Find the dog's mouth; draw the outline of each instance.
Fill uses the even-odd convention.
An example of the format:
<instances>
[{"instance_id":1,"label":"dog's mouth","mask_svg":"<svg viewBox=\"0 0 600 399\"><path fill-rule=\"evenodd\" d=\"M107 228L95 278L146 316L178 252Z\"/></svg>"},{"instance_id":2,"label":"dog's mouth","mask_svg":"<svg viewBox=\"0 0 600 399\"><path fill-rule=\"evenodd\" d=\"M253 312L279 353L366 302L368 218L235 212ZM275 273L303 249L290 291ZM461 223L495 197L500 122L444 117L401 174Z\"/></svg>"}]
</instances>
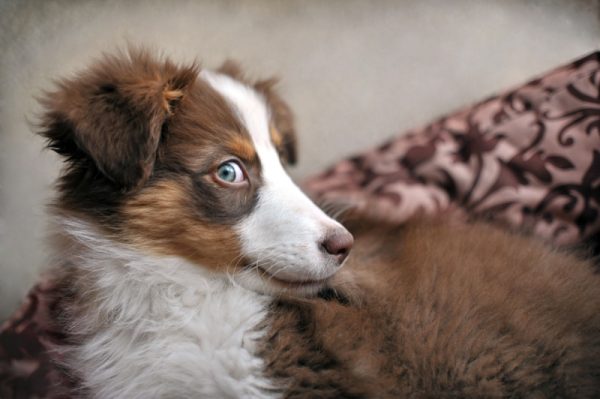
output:
<instances>
[{"instance_id":1,"label":"dog's mouth","mask_svg":"<svg viewBox=\"0 0 600 399\"><path fill-rule=\"evenodd\" d=\"M274 275L268 272L259 266L256 270L261 277L268 282L272 282L280 286L287 288L295 289L311 287L309 288L317 288L325 285L329 278L322 279L318 280L306 279L302 279L294 280L281 278Z\"/></svg>"}]
</instances>

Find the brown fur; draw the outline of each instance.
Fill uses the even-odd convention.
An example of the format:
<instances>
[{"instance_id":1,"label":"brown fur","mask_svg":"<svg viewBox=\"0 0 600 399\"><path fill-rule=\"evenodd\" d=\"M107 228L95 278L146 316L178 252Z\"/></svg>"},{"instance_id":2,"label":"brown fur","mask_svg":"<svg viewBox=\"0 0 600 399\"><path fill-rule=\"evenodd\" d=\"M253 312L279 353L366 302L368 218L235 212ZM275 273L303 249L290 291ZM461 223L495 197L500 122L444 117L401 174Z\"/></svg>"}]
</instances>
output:
<instances>
[{"instance_id":1,"label":"brown fur","mask_svg":"<svg viewBox=\"0 0 600 399\"><path fill-rule=\"evenodd\" d=\"M293 381L285 397L304 398L376 397L381 398L497 397L549 397L591 398L600 395L600 283L589 263L545 247L542 243L479 224L459 226L439 221L414 222L402 228L362 226L352 229L357 241L347 265L336 277L333 287L342 298L351 298L347 305L334 300L281 301L271 310L274 323L264 347L270 377Z\"/></svg>"},{"instance_id":2,"label":"brown fur","mask_svg":"<svg viewBox=\"0 0 600 399\"><path fill-rule=\"evenodd\" d=\"M238 137L230 142L228 147L231 153L236 154L241 159L246 162L258 162L256 151L252 143L247 138L243 137Z\"/></svg>"},{"instance_id":3,"label":"brown fur","mask_svg":"<svg viewBox=\"0 0 600 399\"><path fill-rule=\"evenodd\" d=\"M130 62L118 57L108 56L88 71L69 81L62 81L57 91L47 96L42 102L48 110L45 121L46 129L44 135L48 138L53 149L75 161L93 160L95 169L113 183L127 189L135 187L144 182L151 175L164 123L171 112L172 103L181 97L182 90L192 82L196 73L195 66L179 69L169 62L162 64L152 63L145 53L132 53Z\"/></svg>"},{"instance_id":4,"label":"brown fur","mask_svg":"<svg viewBox=\"0 0 600 399\"><path fill-rule=\"evenodd\" d=\"M236 234L230 225L194 218L193 188L189 186L189 181L162 181L144 190L125 204L122 211L128 221L124 229L123 235L129 239L133 244L147 252L177 256L182 256L198 264L208 267L233 270L235 266L244 264Z\"/></svg>"}]
</instances>

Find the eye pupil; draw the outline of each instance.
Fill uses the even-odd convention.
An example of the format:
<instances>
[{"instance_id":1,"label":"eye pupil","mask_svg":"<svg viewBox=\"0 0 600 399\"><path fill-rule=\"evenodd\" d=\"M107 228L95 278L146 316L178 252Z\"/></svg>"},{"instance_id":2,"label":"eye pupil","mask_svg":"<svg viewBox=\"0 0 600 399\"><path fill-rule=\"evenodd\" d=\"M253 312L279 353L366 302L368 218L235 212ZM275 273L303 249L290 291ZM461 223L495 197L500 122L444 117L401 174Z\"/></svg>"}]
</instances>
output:
<instances>
[{"instance_id":1,"label":"eye pupil","mask_svg":"<svg viewBox=\"0 0 600 399\"><path fill-rule=\"evenodd\" d=\"M229 184L237 185L245 182L247 179L245 174L243 168L239 162L234 160L230 160L221 164L213 175L216 180L223 183L227 183L226 187L229 187Z\"/></svg>"},{"instance_id":2,"label":"eye pupil","mask_svg":"<svg viewBox=\"0 0 600 399\"><path fill-rule=\"evenodd\" d=\"M234 167L229 163L220 166L218 170L218 174L219 178L225 181L230 182L234 182L236 179L236 171Z\"/></svg>"}]
</instances>

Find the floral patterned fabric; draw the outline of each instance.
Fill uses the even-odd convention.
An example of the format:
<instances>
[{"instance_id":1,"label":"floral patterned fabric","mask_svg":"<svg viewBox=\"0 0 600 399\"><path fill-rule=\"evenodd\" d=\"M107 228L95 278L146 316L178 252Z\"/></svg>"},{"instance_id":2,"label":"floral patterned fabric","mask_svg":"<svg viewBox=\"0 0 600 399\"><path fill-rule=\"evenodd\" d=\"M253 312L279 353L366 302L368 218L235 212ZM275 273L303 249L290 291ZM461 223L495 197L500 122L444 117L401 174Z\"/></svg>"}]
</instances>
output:
<instances>
[{"instance_id":1,"label":"floral patterned fabric","mask_svg":"<svg viewBox=\"0 0 600 399\"><path fill-rule=\"evenodd\" d=\"M54 399L67 398L65 386L68 386L68 379L55 364L52 349L63 341L64 336L53 321L52 316L59 299L56 295L56 287L50 278L42 278L41 282L32 289L17 312L0 327L0 398L6 399L13 398L50 398Z\"/></svg>"},{"instance_id":2,"label":"floral patterned fabric","mask_svg":"<svg viewBox=\"0 0 600 399\"><path fill-rule=\"evenodd\" d=\"M372 150L340 162L324 173L307 181L304 188L318 200L345 204L373 217L401 222L418 213L436 213L454 204L463 207L469 214L484 215L517 227L525 228L558 244L575 244L599 231L600 183L600 53L594 53L531 82L443 118L425 127L397 137Z\"/></svg>"},{"instance_id":3,"label":"floral patterned fabric","mask_svg":"<svg viewBox=\"0 0 600 399\"><path fill-rule=\"evenodd\" d=\"M417 214L439 212L451 206L459 206L471 214L487 216L512 226L527 229L558 244L577 244L598 234L600 226L600 53L597 52L551 72L524 85L443 118L423 128L401 135L374 149L340 162L325 172L306 181L305 188L319 202L341 203L371 217L400 223ZM50 349L65 338L55 326L51 314L59 299L50 278L45 279L32 290L19 310L0 329L0 398L66 398L63 388L68 380L52 362L53 353Z\"/></svg>"}]
</instances>

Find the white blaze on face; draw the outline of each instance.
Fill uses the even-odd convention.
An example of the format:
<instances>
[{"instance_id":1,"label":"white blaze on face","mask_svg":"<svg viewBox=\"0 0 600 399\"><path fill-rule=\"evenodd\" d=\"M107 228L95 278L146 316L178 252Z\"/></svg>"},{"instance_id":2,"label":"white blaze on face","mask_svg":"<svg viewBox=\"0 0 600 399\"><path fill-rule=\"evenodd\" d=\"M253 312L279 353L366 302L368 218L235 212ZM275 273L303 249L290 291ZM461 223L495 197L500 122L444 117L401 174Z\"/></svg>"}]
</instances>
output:
<instances>
[{"instance_id":1,"label":"white blaze on face","mask_svg":"<svg viewBox=\"0 0 600 399\"><path fill-rule=\"evenodd\" d=\"M278 279L291 282L322 280L334 274L339 265L331 256L326 256L321 249L321 244L330 231L343 229L341 225L323 213L293 182L282 166L277 152L270 138L269 113L263 97L253 89L227 76L206 71L200 75L228 101L250 134L260 161L263 184L258 191L258 201L256 206L237 228L243 249L247 257L255 261L255 266ZM261 291L273 292L274 288L259 277L255 270L236 276L240 282L249 288Z\"/></svg>"}]
</instances>

